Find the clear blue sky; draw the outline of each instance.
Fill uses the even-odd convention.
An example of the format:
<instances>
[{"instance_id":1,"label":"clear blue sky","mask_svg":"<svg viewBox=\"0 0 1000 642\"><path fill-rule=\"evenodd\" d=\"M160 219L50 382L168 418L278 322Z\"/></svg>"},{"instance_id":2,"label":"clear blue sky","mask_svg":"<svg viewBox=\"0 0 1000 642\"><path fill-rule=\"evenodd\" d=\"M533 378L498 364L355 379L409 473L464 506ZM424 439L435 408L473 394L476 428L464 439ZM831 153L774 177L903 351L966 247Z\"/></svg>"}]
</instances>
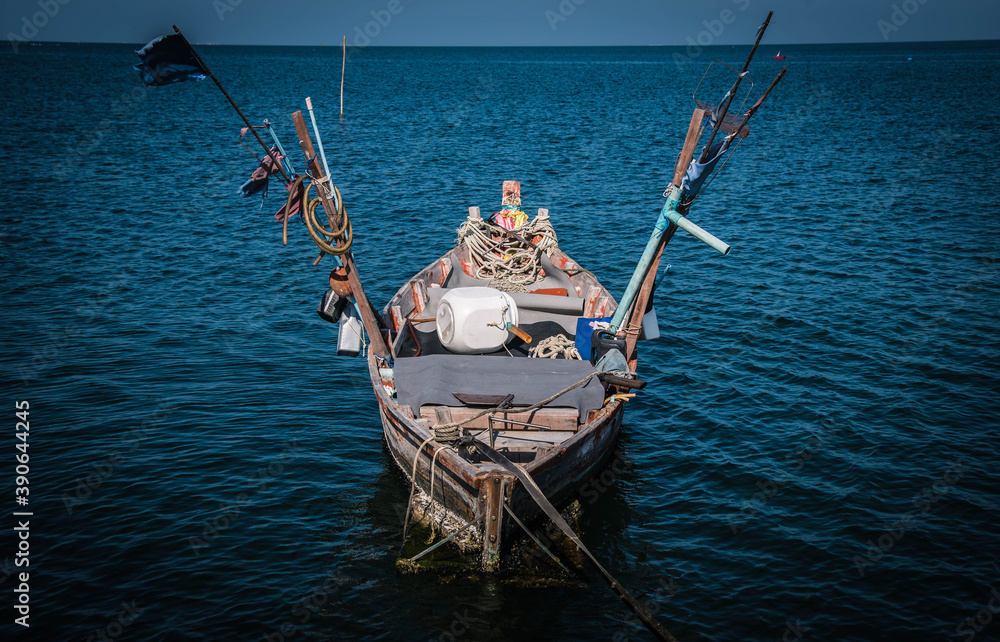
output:
<instances>
[{"instance_id":1,"label":"clear blue sky","mask_svg":"<svg viewBox=\"0 0 1000 642\"><path fill-rule=\"evenodd\" d=\"M130 0L3 0L0 10L0 39L12 39L12 35L33 40L142 43L169 31L175 22L194 43L330 45L347 35L349 44L384 46L460 45L464 46L683 45L700 37L702 44L746 44L769 10L776 11L766 41L774 44L809 43L1000 39L1000 3L996 0L432 0L286 0L181 0L150 2Z\"/></svg>"}]
</instances>

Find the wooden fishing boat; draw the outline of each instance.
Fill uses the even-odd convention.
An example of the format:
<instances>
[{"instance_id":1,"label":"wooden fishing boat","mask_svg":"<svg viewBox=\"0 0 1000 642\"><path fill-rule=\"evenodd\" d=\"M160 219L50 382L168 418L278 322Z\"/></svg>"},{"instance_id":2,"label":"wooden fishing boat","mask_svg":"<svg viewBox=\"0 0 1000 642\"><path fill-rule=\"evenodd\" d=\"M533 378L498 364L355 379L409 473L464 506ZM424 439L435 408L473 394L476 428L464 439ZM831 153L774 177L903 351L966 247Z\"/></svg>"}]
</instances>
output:
<instances>
[{"instance_id":1,"label":"wooden fishing boat","mask_svg":"<svg viewBox=\"0 0 1000 642\"><path fill-rule=\"evenodd\" d=\"M331 287L320 306L320 316L340 323L338 344L354 339L340 354L358 354L364 334L369 337L368 368L381 417L386 447L412 484L405 529L415 500L425 497L419 516L446 537L404 562L412 562L450 540L478 552L483 570L497 570L505 544L518 527L534 538L523 522L543 512L598 568L624 600L634 602L596 561L556 509L610 461L617 443L626 399L646 384L636 381L637 344L663 250L678 228L684 230L725 255L730 247L686 218L690 206L733 143L746 137L748 122L784 75L784 68L754 104L737 119L728 112L770 18L769 14L743 67L721 104L695 108L662 210L619 303L594 275L560 250L546 209L530 221L520 207L519 183L504 182L502 209L485 220L474 206L459 231L459 244L406 282L379 313L365 295L350 250L350 225L339 189L330 185L318 128L313 124L319 146L318 155L301 112L292 115L313 182L306 187L302 176L288 185L289 199L278 217L286 223L296 201L312 238L324 253L339 256L343 266L331 273ZM558 358L540 358L539 349L554 343ZM321 205L330 228L326 228L314 214ZM705 132L710 132L699 156L694 156ZM318 185L316 198L309 199L309 188Z\"/></svg>"},{"instance_id":2,"label":"wooden fishing boat","mask_svg":"<svg viewBox=\"0 0 1000 642\"><path fill-rule=\"evenodd\" d=\"M617 444L628 389L643 385L627 378L629 368L623 358L626 342L598 336L598 345L592 345L593 324L608 320L618 307L612 295L595 277L559 249L546 209L511 235L502 227L483 220L474 206L462 228L460 243L405 283L381 312L394 360L372 352L367 361L381 415L387 448L411 482L434 502L435 519L453 526L473 525L464 538L481 548L483 569L497 569L502 545L518 527L508 513L523 522L539 514L539 507L511 472L482 454L468 439L474 436L522 467L550 501L558 505L607 464ZM460 311L443 320L442 302L469 293L486 296L508 288L521 291L491 297L485 317L477 309L454 334L488 331L481 319L501 318L512 300L518 334L494 326L495 341L484 350L454 352L442 343L442 323L463 324ZM486 261L518 252L537 264L526 277L522 270L518 283L504 279L504 263L497 269ZM558 358L545 358L545 343L558 345ZM476 242L493 244L487 253L476 252ZM578 355L590 343L594 354ZM587 335L577 340L578 327ZM619 373L599 372L601 366ZM636 328L641 315L628 326Z\"/></svg>"},{"instance_id":3,"label":"wooden fishing boat","mask_svg":"<svg viewBox=\"0 0 1000 642\"><path fill-rule=\"evenodd\" d=\"M662 253L677 229L682 229L725 255L730 247L686 218L692 204L734 143L748 136L748 122L784 75L784 68L747 112L733 102L771 18L769 13L743 66L718 105L698 100L654 229L618 302L596 277L563 252L545 209L531 221L520 208L519 184L504 182L502 209L484 220L475 206L459 230L459 243L407 281L379 313L366 296L351 251L352 229L340 190L333 184L310 99L306 99L318 151L300 110L291 115L307 167L304 174L296 172L269 121L254 126L180 31L156 39L137 52L143 64L135 66L146 84L154 87L209 76L240 117L266 155L241 190L246 195L265 189L272 175L282 178L289 197L274 217L281 223L286 244L288 221L298 213L320 253L314 264L328 254L339 260L317 312L338 325L338 355L357 355L364 349L382 422L386 446L411 484L411 500L425 497L421 514L443 537L407 561L411 563L451 540L479 554L483 570L497 570L506 541L520 527L560 564L523 522L543 513L594 566L617 594L660 640L675 639L599 562L556 509L609 462L618 440L626 400L645 385L636 379L637 348ZM274 145L266 144L257 129L269 134Z\"/></svg>"},{"instance_id":4,"label":"wooden fishing boat","mask_svg":"<svg viewBox=\"0 0 1000 642\"><path fill-rule=\"evenodd\" d=\"M594 275L560 250L546 209L529 222L520 210L519 184L505 181L503 208L484 221L478 207L471 207L456 247L406 281L379 314L364 295L350 253L320 242L311 223L310 233L324 251L341 253L345 267L330 280L357 303L357 328L364 327L371 341L367 364L381 417L386 446L412 486L409 510L424 496L421 513L447 537L407 561L412 562L451 539L479 552L483 570L497 570L505 544L519 527L534 538L523 522L544 512L598 568L617 592L617 586L555 509L609 462L617 443L626 400L646 384L636 380L637 346L663 249L679 228L726 255L730 247L686 218L690 206L733 143L745 137L748 122L784 75L784 68L754 104L739 119L726 116L770 17L769 13L747 60L721 105L695 108L660 215L619 303ZM340 193L334 188L327 197L319 191L332 228L322 234L343 244L334 227L348 228ZM300 112L292 115L313 176L324 176ZM555 340L563 358L538 358L537 349ZM705 132L711 132L699 157L694 156ZM489 332L494 338L478 343Z\"/></svg>"},{"instance_id":5,"label":"wooden fishing boat","mask_svg":"<svg viewBox=\"0 0 1000 642\"><path fill-rule=\"evenodd\" d=\"M644 385L629 378L635 366L635 342L659 259L642 271L646 288L630 299L636 312L626 326L613 297L593 275L559 250L556 235L543 208L531 223L520 209L519 184L505 181L505 208L484 222L477 207L470 208L458 245L408 280L378 314L365 293L350 251L350 223L338 188L318 188L318 197L310 198L310 189L300 176L288 187L289 197L279 214L286 224L293 204L298 202L309 233L324 254L338 255L343 265L331 272L330 288L317 310L326 320L339 321L338 354L358 354L361 335L368 335L368 366L389 452L410 480L412 493L425 493L435 527L448 534L440 543L465 535L465 547L481 549L481 566L488 571L498 569L502 545L515 524L542 511L559 522L551 503L563 501L607 463L617 442L626 391ZM327 176L300 111L291 115L312 176ZM529 345L540 348L561 336L561 356L585 358L542 358ZM315 215L321 204L331 228L325 229ZM610 330L590 326L612 314ZM448 324L443 323L442 310L451 310ZM583 355L572 354L579 344ZM705 112L699 110L699 129Z\"/></svg>"}]
</instances>

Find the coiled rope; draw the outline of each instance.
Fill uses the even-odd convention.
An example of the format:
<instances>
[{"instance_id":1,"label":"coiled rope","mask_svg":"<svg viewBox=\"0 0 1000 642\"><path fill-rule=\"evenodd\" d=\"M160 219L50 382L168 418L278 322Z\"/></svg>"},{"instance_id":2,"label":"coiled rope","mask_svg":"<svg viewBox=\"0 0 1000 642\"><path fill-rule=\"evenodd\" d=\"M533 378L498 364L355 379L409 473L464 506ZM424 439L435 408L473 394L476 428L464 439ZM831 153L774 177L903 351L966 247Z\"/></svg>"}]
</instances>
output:
<instances>
[{"instance_id":1,"label":"coiled rope","mask_svg":"<svg viewBox=\"0 0 1000 642\"><path fill-rule=\"evenodd\" d=\"M346 211L341 194L336 186L332 186L337 211L336 219L326 212L326 218L330 226L328 230L317 218L316 212L323 200L317 196L310 198L309 194L316 182L305 183L306 176L297 176L290 186L284 209L282 243L287 246L287 233L289 213L296 196L300 195L300 211L305 222L309 235L317 246L325 253L333 255L342 255L349 251L353 242L353 232L351 223ZM335 244L338 239L342 242L339 246ZM341 221L338 228L336 220Z\"/></svg>"},{"instance_id":2,"label":"coiled rope","mask_svg":"<svg viewBox=\"0 0 1000 642\"><path fill-rule=\"evenodd\" d=\"M549 337L540 341L533 347L529 351L529 357L557 359L557 358L582 360L582 358L576 347L575 342L563 334L557 334Z\"/></svg>"},{"instance_id":3,"label":"coiled rope","mask_svg":"<svg viewBox=\"0 0 1000 642\"><path fill-rule=\"evenodd\" d=\"M538 217L513 231L526 239L537 239L533 247L507 235L504 229L482 220L466 220L458 230L458 244L466 244L478 267L475 277L491 281L491 286L508 291L524 290L526 285L534 283L540 279L540 257L542 252L550 254L551 250L558 247L558 241L553 227L547 218Z\"/></svg>"}]
</instances>

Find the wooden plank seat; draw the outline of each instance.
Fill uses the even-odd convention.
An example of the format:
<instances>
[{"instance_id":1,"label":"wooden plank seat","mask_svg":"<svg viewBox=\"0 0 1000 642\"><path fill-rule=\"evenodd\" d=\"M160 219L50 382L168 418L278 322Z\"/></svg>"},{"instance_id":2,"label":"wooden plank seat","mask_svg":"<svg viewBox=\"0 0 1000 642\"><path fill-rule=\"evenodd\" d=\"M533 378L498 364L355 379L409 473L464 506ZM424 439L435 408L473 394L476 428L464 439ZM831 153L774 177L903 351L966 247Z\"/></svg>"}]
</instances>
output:
<instances>
[{"instance_id":1,"label":"wooden plank seat","mask_svg":"<svg viewBox=\"0 0 1000 642\"><path fill-rule=\"evenodd\" d=\"M518 412L515 407L512 411L497 413L498 419L508 419L529 424L548 426L555 432L566 432L573 433L578 429L580 416L577 409L561 407L559 408L543 408L528 412ZM448 407L451 421L462 421L480 412L482 408L456 406ZM426 405L420 407L419 417L427 420L431 427L448 421L440 421L436 413L436 406ZM500 428L505 432L544 432L531 427L499 421L494 421L494 428ZM467 423L465 427L476 430L486 429L488 425L488 417L484 416Z\"/></svg>"}]
</instances>

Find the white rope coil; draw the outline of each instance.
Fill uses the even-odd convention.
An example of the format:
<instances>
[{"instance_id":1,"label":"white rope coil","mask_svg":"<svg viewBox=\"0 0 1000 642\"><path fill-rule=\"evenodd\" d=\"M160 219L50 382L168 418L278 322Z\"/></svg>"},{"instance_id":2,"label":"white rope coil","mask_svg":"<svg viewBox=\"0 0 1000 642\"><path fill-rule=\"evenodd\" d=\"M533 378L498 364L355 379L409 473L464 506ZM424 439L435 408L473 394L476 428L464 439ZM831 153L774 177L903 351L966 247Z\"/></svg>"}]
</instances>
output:
<instances>
[{"instance_id":1,"label":"white rope coil","mask_svg":"<svg viewBox=\"0 0 1000 642\"><path fill-rule=\"evenodd\" d=\"M466 245L478 267L476 277L483 280L489 280L492 287L507 291L527 291L527 286L541 279L540 255L543 251L551 255L551 250L558 247L558 241L554 230L548 218L537 218L514 230L516 234L535 243L534 248L504 234L503 229L482 220L466 220L458 230L458 243Z\"/></svg>"},{"instance_id":2,"label":"white rope coil","mask_svg":"<svg viewBox=\"0 0 1000 642\"><path fill-rule=\"evenodd\" d=\"M529 351L529 357L554 359L558 358L582 360L582 358L573 341L563 334L557 334L549 337L540 341L533 347Z\"/></svg>"}]
</instances>

